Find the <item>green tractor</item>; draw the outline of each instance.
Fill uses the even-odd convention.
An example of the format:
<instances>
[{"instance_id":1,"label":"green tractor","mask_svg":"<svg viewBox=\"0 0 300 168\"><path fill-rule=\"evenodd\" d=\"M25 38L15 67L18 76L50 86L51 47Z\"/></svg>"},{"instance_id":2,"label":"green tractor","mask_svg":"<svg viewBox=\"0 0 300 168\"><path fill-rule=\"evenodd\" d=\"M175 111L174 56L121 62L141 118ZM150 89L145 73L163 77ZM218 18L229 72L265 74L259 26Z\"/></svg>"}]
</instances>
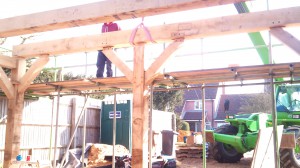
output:
<instances>
[{"instance_id":1,"label":"green tractor","mask_svg":"<svg viewBox=\"0 0 300 168\"><path fill-rule=\"evenodd\" d=\"M270 114L262 113L251 113L253 114L232 115L228 115L226 120L224 120L230 124L223 125L217 128L213 131L214 141L211 152L214 159L219 162L226 163L234 163L239 161L243 156L243 154L254 149L256 145L258 134L260 128L272 127L272 117ZM280 149L280 161L281 167L300 167L300 145L299 141L300 137L300 84L294 84L292 85L286 85L278 86L276 90L276 99L277 121L278 125L283 125L284 129L283 133L294 133L295 138L296 146L295 148L290 148Z\"/></svg>"}]
</instances>

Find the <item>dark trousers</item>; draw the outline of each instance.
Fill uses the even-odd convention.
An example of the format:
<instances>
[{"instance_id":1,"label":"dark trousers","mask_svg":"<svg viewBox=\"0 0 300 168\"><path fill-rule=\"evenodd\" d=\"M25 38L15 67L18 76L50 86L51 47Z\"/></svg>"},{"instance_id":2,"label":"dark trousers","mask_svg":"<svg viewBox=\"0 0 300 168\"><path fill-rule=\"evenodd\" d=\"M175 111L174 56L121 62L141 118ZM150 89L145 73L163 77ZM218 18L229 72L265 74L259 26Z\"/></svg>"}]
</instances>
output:
<instances>
[{"instance_id":1,"label":"dark trousers","mask_svg":"<svg viewBox=\"0 0 300 168\"><path fill-rule=\"evenodd\" d=\"M96 77L103 77L104 70L105 64L106 62L106 69L107 77L112 77L112 73L111 62L103 53L100 49L98 52L97 65L96 63L97 67L97 70Z\"/></svg>"}]
</instances>

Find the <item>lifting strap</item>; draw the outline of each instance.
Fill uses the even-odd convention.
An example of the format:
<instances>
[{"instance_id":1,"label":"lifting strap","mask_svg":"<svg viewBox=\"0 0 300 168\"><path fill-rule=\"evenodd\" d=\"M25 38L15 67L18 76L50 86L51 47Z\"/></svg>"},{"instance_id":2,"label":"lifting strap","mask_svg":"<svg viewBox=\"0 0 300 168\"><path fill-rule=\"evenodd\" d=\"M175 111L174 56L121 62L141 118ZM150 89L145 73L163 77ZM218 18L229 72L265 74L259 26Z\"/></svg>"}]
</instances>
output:
<instances>
[{"instance_id":1,"label":"lifting strap","mask_svg":"<svg viewBox=\"0 0 300 168\"><path fill-rule=\"evenodd\" d=\"M147 39L153 43L156 43L153 39L149 30L144 24L143 21L144 23L144 18L143 16L142 21L135 29L134 28L131 34L129 42L131 45L135 45L134 42L133 42L136 35L138 29L141 28L143 29L146 35Z\"/></svg>"}]
</instances>

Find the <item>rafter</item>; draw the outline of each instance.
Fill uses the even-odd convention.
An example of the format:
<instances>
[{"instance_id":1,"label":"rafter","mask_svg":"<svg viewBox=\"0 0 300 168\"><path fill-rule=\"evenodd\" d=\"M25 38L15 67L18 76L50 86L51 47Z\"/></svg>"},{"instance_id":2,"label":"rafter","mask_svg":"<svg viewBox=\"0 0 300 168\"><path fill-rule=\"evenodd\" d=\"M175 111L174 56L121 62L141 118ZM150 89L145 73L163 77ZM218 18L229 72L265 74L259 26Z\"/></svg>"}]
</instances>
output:
<instances>
[{"instance_id":1,"label":"rafter","mask_svg":"<svg viewBox=\"0 0 300 168\"><path fill-rule=\"evenodd\" d=\"M276 28L272 28L270 31L270 33L285 44L293 50L299 55L300 55L300 41L288 32L283 29L284 28L278 27Z\"/></svg>"},{"instance_id":2,"label":"rafter","mask_svg":"<svg viewBox=\"0 0 300 168\"><path fill-rule=\"evenodd\" d=\"M157 73L160 69L167 61L171 56L180 46L183 42L183 40L178 40L180 41L175 41L168 46L163 52L151 65L147 70L145 76L145 83L148 84L153 81L153 80L157 75L158 77L158 73Z\"/></svg>"},{"instance_id":3,"label":"rafter","mask_svg":"<svg viewBox=\"0 0 300 168\"><path fill-rule=\"evenodd\" d=\"M21 86L20 84L18 91L20 93L26 92L24 91L29 87L31 83L37 76L43 68L48 62L49 61L49 57L44 55L36 60L32 65L21 79L20 82Z\"/></svg>"},{"instance_id":4,"label":"rafter","mask_svg":"<svg viewBox=\"0 0 300 168\"><path fill-rule=\"evenodd\" d=\"M206 7L229 4L246 1L248 0L184 0L177 1L171 0L140 0L136 1L128 0L117 0L111 1L104 1L82 5L60 9L49 11L14 17L0 20L0 37L6 37L47 31L82 26L92 24L97 24L112 21L128 19L161 14Z\"/></svg>"},{"instance_id":5,"label":"rafter","mask_svg":"<svg viewBox=\"0 0 300 168\"><path fill-rule=\"evenodd\" d=\"M102 50L106 57L108 57L111 62L112 60L112 64L113 63L119 68L129 81L132 81L133 80L133 76L132 72L134 72L120 59L112 49L105 49L103 50Z\"/></svg>"},{"instance_id":6,"label":"rafter","mask_svg":"<svg viewBox=\"0 0 300 168\"><path fill-rule=\"evenodd\" d=\"M10 68L16 68L16 66L17 66L15 57L11 57L2 55L0 55L0 65L1 67Z\"/></svg>"},{"instance_id":7,"label":"rafter","mask_svg":"<svg viewBox=\"0 0 300 168\"><path fill-rule=\"evenodd\" d=\"M248 13L230 16L219 17L217 18L180 23L170 24L159 26L149 28L149 29L154 40L158 42L169 41L179 38L191 39L238 33L255 32L264 30L268 30L273 27L284 26L300 26L300 7L293 7L291 8L281 9L252 13ZM13 56L32 57L39 55L48 54L52 55L57 54L62 54L87 51L93 51L101 49L108 46L117 48L120 47L130 46L129 40L131 35L131 30L125 30L123 31L119 31L104 33L105 34L87 36L56 40L39 43L26 44L14 46L13 51ZM144 42L150 42L142 31L138 31L135 38L135 43ZM258 19L263 18L265 19Z\"/></svg>"},{"instance_id":8,"label":"rafter","mask_svg":"<svg viewBox=\"0 0 300 168\"><path fill-rule=\"evenodd\" d=\"M14 88L11 82L3 70L1 66L0 69L0 86L1 88L4 92L8 99L10 99L14 98Z\"/></svg>"}]
</instances>

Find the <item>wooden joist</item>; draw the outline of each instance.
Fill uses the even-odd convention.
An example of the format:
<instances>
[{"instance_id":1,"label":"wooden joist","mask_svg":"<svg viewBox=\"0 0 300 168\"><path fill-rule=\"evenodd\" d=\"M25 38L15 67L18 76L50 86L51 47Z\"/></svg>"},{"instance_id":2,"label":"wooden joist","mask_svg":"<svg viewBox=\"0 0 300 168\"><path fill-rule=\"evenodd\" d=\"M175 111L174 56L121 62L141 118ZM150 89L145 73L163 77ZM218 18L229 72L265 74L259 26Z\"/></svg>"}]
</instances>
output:
<instances>
[{"instance_id":1,"label":"wooden joist","mask_svg":"<svg viewBox=\"0 0 300 168\"><path fill-rule=\"evenodd\" d=\"M148 27L153 38L157 42L165 42L180 38L189 39L201 38L228 34L254 32L268 30L273 27L293 26L300 25L300 7L289 8L242 14L195 21L162 25L163 26ZM55 40L14 46L13 51L14 56L28 57L33 57L44 54L55 55L78 52L95 51L101 49L104 47L126 47L131 46L129 41L132 30L125 30L123 31L118 31L95 35L86 36ZM134 41L135 44L143 42L151 42L145 35L143 31L138 31Z\"/></svg>"},{"instance_id":2,"label":"wooden joist","mask_svg":"<svg viewBox=\"0 0 300 168\"><path fill-rule=\"evenodd\" d=\"M102 23L112 21L121 20L167 13L193 9L241 2L248 0L175 0L124 0L107 0L93 3L60 9L37 13L14 17L0 20L0 37L5 37L42 32L66 28Z\"/></svg>"}]
</instances>

